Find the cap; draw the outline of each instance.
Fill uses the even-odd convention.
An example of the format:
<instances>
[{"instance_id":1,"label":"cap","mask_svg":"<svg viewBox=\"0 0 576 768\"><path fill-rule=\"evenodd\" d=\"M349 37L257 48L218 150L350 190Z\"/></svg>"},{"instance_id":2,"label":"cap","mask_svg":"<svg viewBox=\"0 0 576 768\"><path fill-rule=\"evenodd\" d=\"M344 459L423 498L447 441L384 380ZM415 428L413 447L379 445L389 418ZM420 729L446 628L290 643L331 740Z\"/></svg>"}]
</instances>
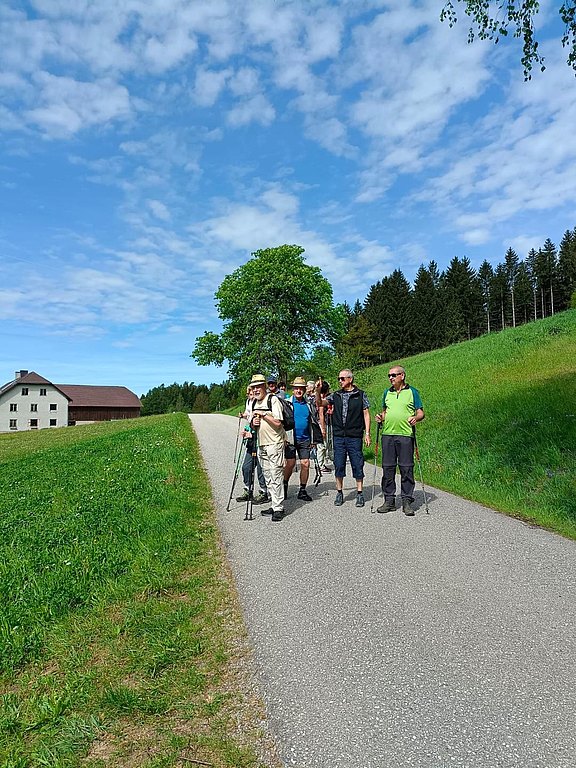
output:
<instances>
[{"instance_id":1,"label":"cap","mask_svg":"<svg viewBox=\"0 0 576 768\"><path fill-rule=\"evenodd\" d=\"M267 379L267 383L272 383L276 384L277 382L277 380L275 376L269 376Z\"/></svg>"}]
</instances>

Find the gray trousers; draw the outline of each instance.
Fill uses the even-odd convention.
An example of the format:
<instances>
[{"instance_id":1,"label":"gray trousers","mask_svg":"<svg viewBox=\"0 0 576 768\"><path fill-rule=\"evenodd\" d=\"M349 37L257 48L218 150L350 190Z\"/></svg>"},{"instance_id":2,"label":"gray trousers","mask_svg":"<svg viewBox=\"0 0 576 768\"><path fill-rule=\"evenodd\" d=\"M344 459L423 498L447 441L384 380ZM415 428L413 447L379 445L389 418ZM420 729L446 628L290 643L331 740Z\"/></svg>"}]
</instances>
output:
<instances>
[{"instance_id":1,"label":"gray trousers","mask_svg":"<svg viewBox=\"0 0 576 768\"><path fill-rule=\"evenodd\" d=\"M396 493L396 467L398 466L401 478L401 497L412 502L415 487L414 472L414 445L412 437L400 435L382 435L382 465L383 469L382 484L383 493L386 500L394 500Z\"/></svg>"}]
</instances>

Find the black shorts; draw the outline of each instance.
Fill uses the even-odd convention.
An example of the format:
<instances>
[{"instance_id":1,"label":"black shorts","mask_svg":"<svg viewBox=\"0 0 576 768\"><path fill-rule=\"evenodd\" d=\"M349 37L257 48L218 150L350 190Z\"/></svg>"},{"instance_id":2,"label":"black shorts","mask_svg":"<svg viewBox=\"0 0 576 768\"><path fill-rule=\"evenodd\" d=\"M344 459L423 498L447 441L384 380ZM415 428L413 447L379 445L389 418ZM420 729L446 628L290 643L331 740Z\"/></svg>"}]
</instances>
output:
<instances>
[{"instance_id":1,"label":"black shorts","mask_svg":"<svg viewBox=\"0 0 576 768\"><path fill-rule=\"evenodd\" d=\"M310 459L310 454L311 444L310 440L305 440L303 441L297 441L295 446L288 444L285 447L285 459L295 459L297 454L299 459Z\"/></svg>"}]
</instances>

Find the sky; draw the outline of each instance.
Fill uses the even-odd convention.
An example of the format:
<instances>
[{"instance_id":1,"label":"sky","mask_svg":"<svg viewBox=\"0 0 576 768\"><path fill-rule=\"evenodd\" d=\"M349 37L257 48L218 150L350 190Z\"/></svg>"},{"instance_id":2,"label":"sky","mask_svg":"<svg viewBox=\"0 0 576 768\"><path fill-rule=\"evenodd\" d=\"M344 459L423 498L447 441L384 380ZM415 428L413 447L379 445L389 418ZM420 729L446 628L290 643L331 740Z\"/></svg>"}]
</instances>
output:
<instances>
[{"instance_id":1,"label":"sky","mask_svg":"<svg viewBox=\"0 0 576 768\"><path fill-rule=\"evenodd\" d=\"M441 0L30 0L4 0L0 5L0 385L14 379L14 370L33 370L56 384L125 385L139 395L160 384L221 382L227 378L227 368L199 367L190 357L197 336L222 329L213 298L220 282L259 249L288 243L304 246L306 259L332 283L335 302L364 300L371 285L399 268L411 282L420 266L434 260L444 269L454 256L467 256L476 269L484 259L497 265L511 246L523 257L550 237L557 245L566 230L576 227L576 77L566 64L555 2L541 2L537 34L548 69L524 83L519 40L467 43L468 22L462 17L453 29L440 22Z\"/></svg>"}]
</instances>

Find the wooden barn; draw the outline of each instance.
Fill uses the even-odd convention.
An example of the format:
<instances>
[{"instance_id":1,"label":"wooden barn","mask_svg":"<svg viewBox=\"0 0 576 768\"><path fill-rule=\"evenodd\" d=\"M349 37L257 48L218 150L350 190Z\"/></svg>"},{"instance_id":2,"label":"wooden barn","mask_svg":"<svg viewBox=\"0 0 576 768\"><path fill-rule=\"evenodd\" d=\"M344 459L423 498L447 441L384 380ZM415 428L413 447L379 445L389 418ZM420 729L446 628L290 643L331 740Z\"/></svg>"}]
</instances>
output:
<instances>
[{"instance_id":1,"label":"wooden barn","mask_svg":"<svg viewBox=\"0 0 576 768\"><path fill-rule=\"evenodd\" d=\"M118 386L96 386L57 384L60 391L70 398L68 405L68 424L72 425L90 422L136 418L140 416L141 403L138 397L126 387Z\"/></svg>"}]
</instances>

